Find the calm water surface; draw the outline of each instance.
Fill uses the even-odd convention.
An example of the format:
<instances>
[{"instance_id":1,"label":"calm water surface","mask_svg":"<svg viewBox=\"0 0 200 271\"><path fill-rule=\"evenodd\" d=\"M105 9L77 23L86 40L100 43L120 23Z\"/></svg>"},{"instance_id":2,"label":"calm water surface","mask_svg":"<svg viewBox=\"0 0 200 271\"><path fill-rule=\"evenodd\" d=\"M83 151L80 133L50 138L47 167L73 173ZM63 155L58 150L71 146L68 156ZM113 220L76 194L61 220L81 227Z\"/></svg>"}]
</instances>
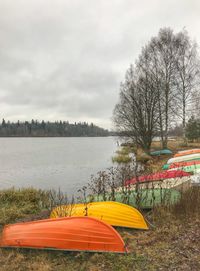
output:
<instances>
[{"instance_id":1,"label":"calm water surface","mask_svg":"<svg viewBox=\"0 0 200 271\"><path fill-rule=\"evenodd\" d=\"M85 138L0 138L0 189L12 187L12 186L19 187L33 187L45 189L58 189L59 187L64 191L71 195L89 181L91 175L112 166L111 158L117 148L116 145L115 139L111 137L106 137L90 138Z\"/></svg>"}]
</instances>

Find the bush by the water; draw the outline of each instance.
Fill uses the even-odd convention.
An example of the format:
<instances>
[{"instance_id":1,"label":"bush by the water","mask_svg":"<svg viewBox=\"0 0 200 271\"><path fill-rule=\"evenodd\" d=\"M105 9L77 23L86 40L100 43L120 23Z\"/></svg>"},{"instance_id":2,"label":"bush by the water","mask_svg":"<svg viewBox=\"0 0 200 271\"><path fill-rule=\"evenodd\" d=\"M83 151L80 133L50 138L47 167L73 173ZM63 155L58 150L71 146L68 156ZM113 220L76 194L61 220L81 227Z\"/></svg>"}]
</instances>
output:
<instances>
[{"instance_id":1,"label":"bush by the water","mask_svg":"<svg viewBox=\"0 0 200 271\"><path fill-rule=\"evenodd\" d=\"M131 162L131 157L128 155L123 155L119 154L117 155L113 157L112 156L112 161L118 163L127 163Z\"/></svg>"},{"instance_id":2,"label":"bush by the water","mask_svg":"<svg viewBox=\"0 0 200 271\"><path fill-rule=\"evenodd\" d=\"M115 162L120 164L121 163L128 163L132 161L132 159L130 155L128 154L134 153L134 148L129 146L124 146L122 147L118 150L116 151L116 155L113 157L112 158L113 163L115 163Z\"/></svg>"}]
</instances>

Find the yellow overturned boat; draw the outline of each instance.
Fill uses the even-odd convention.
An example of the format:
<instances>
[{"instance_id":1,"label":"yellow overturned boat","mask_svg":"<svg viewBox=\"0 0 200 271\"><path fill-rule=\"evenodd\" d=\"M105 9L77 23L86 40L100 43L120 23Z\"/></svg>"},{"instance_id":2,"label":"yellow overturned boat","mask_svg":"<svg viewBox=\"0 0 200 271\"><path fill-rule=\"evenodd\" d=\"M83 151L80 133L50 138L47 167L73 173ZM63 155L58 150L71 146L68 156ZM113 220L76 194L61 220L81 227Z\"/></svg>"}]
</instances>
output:
<instances>
[{"instance_id":1,"label":"yellow overturned boat","mask_svg":"<svg viewBox=\"0 0 200 271\"><path fill-rule=\"evenodd\" d=\"M101 220L113 226L141 229L148 229L147 225L142 214L135 208L125 204L117 202L109 201L104 202L94 202L83 204L76 204L62 205L57 207L52 210L50 217L52 218L65 217L69 217L86 216L96 218Z\"/></svg>"}]
</instances>

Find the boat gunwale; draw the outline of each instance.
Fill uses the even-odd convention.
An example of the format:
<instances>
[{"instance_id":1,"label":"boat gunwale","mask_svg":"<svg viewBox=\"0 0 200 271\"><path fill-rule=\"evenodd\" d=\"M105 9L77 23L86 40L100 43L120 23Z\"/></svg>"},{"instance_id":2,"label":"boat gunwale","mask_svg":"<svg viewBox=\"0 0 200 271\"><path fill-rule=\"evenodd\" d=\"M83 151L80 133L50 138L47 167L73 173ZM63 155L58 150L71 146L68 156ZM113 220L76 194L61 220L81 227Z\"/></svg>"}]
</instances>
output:
<instances>
[{"instance_id":1,"label":"boat gunwale","mask_svg":"<svg viewBox=\"0 0 200 271\"><path fill-rule=\"evenodd\" d=\"M89 250L67 249L59 249L51 247L30 247L22 246L24 247L16 246L0 246L0 248L9 249L17 248L18 249L25 249L25 250L29 249L38 250L42 250L46 251L46 250L50 251L71 252L78 252L95 253L111 253L122 254L126 254L130 253L129 248L128 250L126 243L124 247L124 252L118 251L112 251L106 250L108 251L100 250Z\"/></svg>"},{"instance_id":2,"label":"boat gunwale","mask_svg":"<svg viewBox=\"0 0 200 271\"><path fill-rule=\"evenodd\" d=\"M17 223L5 225L3 229L1 238L0 239L0 247L4 247L2 245L2 238L4 231L10 227L23 225L23 226L31 224L37 224L45 222L45 223L49 222L62 221L69 220L82 219L91 220L104 225L104 227L108 228L113 234L116 238L117 237L121 244L124 248L124 250L127 250L126 243L125 245L124 241L119 233L110 225L99 219L91 217L81 216L77 216L79 217L65 217L53 219L46 219L34 221L24 222ZM79 250L82 251L86 251L84 250ZM108 251L111 252L113 251ZM72 251L74 251L73 249ZM91 251L93 251L92 249ZM121 253L123 253L122 251Z\"/></svg>"}]
</instances>

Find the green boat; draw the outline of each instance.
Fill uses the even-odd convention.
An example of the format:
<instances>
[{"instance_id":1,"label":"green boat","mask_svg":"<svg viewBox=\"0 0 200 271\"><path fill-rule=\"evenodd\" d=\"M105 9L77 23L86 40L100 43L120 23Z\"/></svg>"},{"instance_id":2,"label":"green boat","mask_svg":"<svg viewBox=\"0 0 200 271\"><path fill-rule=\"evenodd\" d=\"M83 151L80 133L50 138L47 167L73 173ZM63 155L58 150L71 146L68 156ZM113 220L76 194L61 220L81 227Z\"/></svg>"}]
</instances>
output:
<instances>
[{"instance_id":1,"label":"green boat","mask_svg":"<svg viewBox=\"0 0 200 271\"><path fill-rule=\"evenodd\" d=\"M150 155L153 156L168 155L172 154L172 151L168 149L164 149L162 150L154 151L150 152Z\"/></svg>"},{"instance_id":2,"label":"green boat","mask_svg":"<svg viewBox=\"0 0 200 271\"><path fill-rule=\"evenodd\" d=\"M138 194L137 194L135 190L127 191L126 193L120 192L115 193L115 197L114 199L112 198L110 194L106 194L103 198L103 195L95 196L90 196L88 197L88 201L100 201L113 200L115 199L115 201L123 203L128 204L134 207L144 209L150 209L157 205L164 204L164 205L173 204L177 202L180 198L180 192L174 189L161 188L158 188L154 189L141 189Z\"/></svg>"},{"instance_id":3,"label":"green boat","mask_svg":"<svg viewBox=\"0 0 200 271\"><path fill-rule=\"evenodd\" d=\"M171 164L164 164L162 168L162 169L166 170L169 169L170 165Z\"/></svg>"},{"instance_id":4,"label":"green boat","mask_svg":"<svg viewBox=\"0 0 200 271\"><path fill-rule=\"evenodd\" d=\"M200 164L196 164L198 165L184 166L171 169L172 170L180 170L191 173L195 174L200 172Z\"/></svg>"},{"instance_id":5,"label":"green boat","mask_svg":"<svg viewBox=\"0 0 200 271\"><path fill-rule=\"evenodd\" d=\"M176 163L185 163L194 161L194 163L195 165L195 161L200 161L200 158L195 158L187 161L179 162L173 162ZM169 168L171 164L164 164L162 168L162 169L166 170L169 169ZM173 163L172 162L172 164L173 164Z\"/></svg>"}]
</instances>

